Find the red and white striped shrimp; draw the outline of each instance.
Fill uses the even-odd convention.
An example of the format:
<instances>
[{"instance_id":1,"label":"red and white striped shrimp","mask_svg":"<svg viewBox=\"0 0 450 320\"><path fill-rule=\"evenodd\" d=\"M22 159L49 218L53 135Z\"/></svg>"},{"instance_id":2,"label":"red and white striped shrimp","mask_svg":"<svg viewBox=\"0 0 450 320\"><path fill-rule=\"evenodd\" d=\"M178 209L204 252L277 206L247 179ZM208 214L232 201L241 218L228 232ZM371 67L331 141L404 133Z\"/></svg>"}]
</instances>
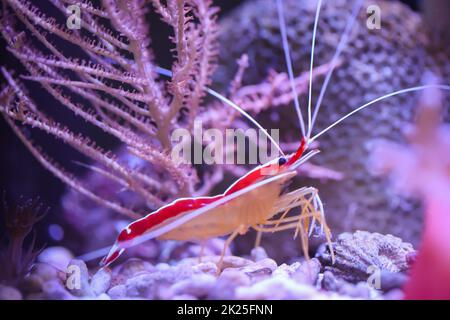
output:
<instances>
[{"instance_id":1,"label":"red and white striped shrimp","mask_svg":"<svg viewBox=\"0 0 450 320\"><path fill-rule=\"evenodd\" d=\"M222 253L222 259L227 247L238 234L244 234L250 227L261 233L295 228L302 237L302 242L307 250L307 238L305 231L313 227L312 220L317 221L323 228L327 239L331 241L331 233L324 220L323 209L317 190L310 187L305 187L282 195L282 187L296 175L295 169L318 151L313 151L304 156L304 152L308 145L304 138L295 153L286 156L282 156L270 162L253 169L233 184L222 194L210 197L182 198L162 207L139 220L133 222L121 231L116 242L102 262L102 265L108 265L119 257L126 248L142 242L142 236L165 227L170 230L157 236L158 239L201 241L213 237L229 235ZM279 220L269 220L279 213L284 213L296 207L302 207L301 215L286 218L284 214ZM180 221L183 217L191 219L175 228L171 227L172 222ZM209 209L205 213L192 217L200 208ZM266 182L258 185L259 182Z\"/></svg>"},{"instance_id":2,"label":"red and white striped shrimp","mask_svg":"<svg viewBox=\"0 0 450 320\"><path fill-rule=\"evenodd\" d=\"M316 223L321 226L333 255L331 244L331 232L326 223L323 206L317 190L311 187L303 187L284 194L282 188L296 175L296 168L319 152L317 150L307 151L312 142L338 124L359 111L379 101L397 95L420 90L433 86L445 90L450 90L450 85L424 85L401 90L382 96L359 107L344 116L311 138L314 124L331 75L362 5L362 1L358 1L339 43L313 112L311 107L312 77L315 38L322 0L318 2L312 40L308 106L307 107L307 126L305 125L296 93L283 13L282 0L277 0L277 5L286 63L294 97L295 107L299 119L302 132L302 139L296 152L288 155L284 155L252 170L232 184L224 193L215 196L177 199L129 225L121 231L115 243L101 262L102 266L107 266L117 259L126 249L152 238L193 241L199 241L213 237L228 235L222 253L220 264L227 248L237 235L246 233L250 229L256 230L259 236L265 232L272 232L290 229L295 229L295 236L300 235L304 254L308 259L308 237ZM259 124L238 106L211 89L207 89L208 93L220 99L226 104L236 109L261 128ZM287 217L286 213L295 208L301 208L298 215Z\"/></svg>"}]
</instances>

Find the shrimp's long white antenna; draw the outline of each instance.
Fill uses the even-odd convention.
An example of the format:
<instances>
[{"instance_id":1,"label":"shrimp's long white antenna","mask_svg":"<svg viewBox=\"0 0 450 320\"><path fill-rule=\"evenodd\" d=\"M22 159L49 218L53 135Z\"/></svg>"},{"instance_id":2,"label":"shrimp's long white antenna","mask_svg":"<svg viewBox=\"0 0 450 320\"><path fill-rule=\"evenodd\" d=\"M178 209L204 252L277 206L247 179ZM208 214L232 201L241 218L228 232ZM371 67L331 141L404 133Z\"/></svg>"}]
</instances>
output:
<instances>
[{"instance_id":1,"label":"shrimp's long white antenna","mask_svg":"<svg viewBox=\"0 0 450 320\"><path fill-rule=\"evenodd\" d=\"M282 155L284 155L284 153L281 148L278 144L268 132L252 117L244 110L236 104L229 99L220 94L212 89L206 88L206 91L213 96L217 98L235 109L243 115L262 131L270 140Z\"/></svg>"},{"instance_id":2,"label":"shrimp's long white antenna","mask_svg":"<svg viewBox=\"0 0 450 320\"><path fill-rule=\"evenodd\" d=\"M158 237L176 228L200 215L207 214L207 212L223 204L262 186L280 179L290 176L293 172L287 172L266 179L249 186L202 207L186 214L171 222L164 225L157 229L148 232L131 240L120 243L122 247L134 246ZM110 246L108 246L77 257L79 260L88 261L96 259L106 255L110 250Z\"/></svg>"},{"instance_id":3,"label":"shrimp's long white antenna","mask_svg":"<svg viewBox=\"0 0 450 320\"><path fill-rule=\"evenodd\" d=\"M317 101L314 110L312 118L312 122L309 128L308 137L311 135L314 125L326 91L328 85L335 67L338 61L340 55L342 51L345 47L348 41L349 36L353 26L356 21L359 12L362 6L363 2L362 0L357 0L352 12L352 14L347 23L342 36L336 50L334 55L331 61L331 66L327 73L323 84Z\"/></svg>"},{"instance_id":4,"label":"shrimp's long white antenna","mask_svg":"<svg viewBox=\"0 0 450 320\"><path fill-rule=\"evenodd\" d=\"M307 139L309 139L311 131L312 119L311 120L312 91L312 87L313 67L314 59L315 41L317 30L318 23L320 12L322 1L323 0L319 0L316 11L312 41L311 53L310 66L309 84L308 105L308 134Z\"/></svg>"},{"instance_id":5,"label":"shrimp's long white antenna","mask_svg":"<svg viewBox=\"0 0 450 320\"><path fill-rule=\"evenodd\" d=\"M236 110L244 116L263 132L263 133L272 143L282 155L285 155L278 143L275 140L267 131L267 130L260 125L253 117L231 100L222 95L216 91L207 87L205 90L209 94L215 97ZM155 71L160 74L168 77L172 77L172 72L169 70L158 66L155 67Z\"/></svg>"},{"instance_id":6,"label":"shrimp's long white antenna","mask_svg":"<svg viewBox=\"0 0 450 320\"><path fill-rule=\"evenodd\" d=\"M313 150L308 153L300 158L296 163L291 166L290 170L295 170L300 166L306 162L312 157L321 152L319 151L321 150L316 149L314 150Z\"/></svg>"},{"instance_id":7,"label":"shrimp's long white antenna","mask_svg":"<svg viewBox=\"0 0 450 320\"><path fill-rule=\"evenodd\" d=\"M354 114L358 112L367 107L387 98L402 94L411 92L418 91L430 88L435 88L450 91L450 85L437 85L431 84L433 85L427 85L412 87L405 89L396 91L379 97L359 107L345 115L324 129L309 140L311 142L315 140L319 137L324 134L337 125Z\"/></svg>"},{"instance_id":8,"label":"shrimp's long white antenna","mask_svg":"<svg viewBox=\"0 0 450 320\"><path fill-rule=\"evenodd\" d=\"M290 55L289 43L287 37L286 24L284 16L284 11L283 4L282 0L277 0L277 7L279 24L282 40L283 49L291 88L294 100L294 105L298 116L303 138L306 136L306 132L305 125L302 113L300 107L299 100L295 84L293 71L292 62Z\"/></svg>"}]
</instances>

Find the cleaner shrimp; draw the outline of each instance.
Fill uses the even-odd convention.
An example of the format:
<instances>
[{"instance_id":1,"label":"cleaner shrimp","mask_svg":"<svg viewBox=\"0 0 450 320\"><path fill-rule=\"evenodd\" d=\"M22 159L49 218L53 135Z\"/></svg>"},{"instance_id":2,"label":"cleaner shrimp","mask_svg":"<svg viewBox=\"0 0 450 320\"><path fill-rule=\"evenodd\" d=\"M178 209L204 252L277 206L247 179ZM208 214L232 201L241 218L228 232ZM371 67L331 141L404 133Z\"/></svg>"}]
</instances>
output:
<instances>
[{"instance_id":1,"label":"cleaner shrimp","mask_svg":"<svg viewBox=\"0 0 450 320\"><path fill-rule=\"evenodd\" d=\"M286 155L267 133L269 138L283 155L250 171L231 185L224 193L209 197L182 198L164 206L142 218L131 223L120 232L116 241L101 262L101 266L107 266L114 262L126 249L154 238L165 240L203 241L212 237L227 236L218 265L221 265L227 249L234 239L252 229L257 231L256 245L258 245L263 233L294 229L294 238L300 235L304 255L308 260L308 239L318 223L326 239L333 259L334 255L331 242L331 231L325 220L324 208L317 189L310 187L303 187L287 193L283 193L283 187L296 176L299 167L320 151L312 150L307 152L312 142L352 115L382 100L393 96L421 90L434 86L442 90L450 90L449 85L422 85L396 91L377 98L351 111L312 137L313 127L334 68L345 45L352 27L362 6L362 1L358 0L337 47L313 111L312 108L312 79L315 39L322 1L318 0L312 38L307 113L307 126L304 120L294 83L294 78L284 17L282 0L277 0L277 8L285 58L292 91L295 109L299 119L302 136L299 146L295 153ZM252 117L236 104L211 89L206 88L207 92L238 111L258 127L262 128ZM85 260L95 259L102 254L103 249L83 256ZM300 208L300 213L293 216L286 216L294 208ZM170 71L159 68L160 73L170 76Z\"/></svg>"}]
</instances>

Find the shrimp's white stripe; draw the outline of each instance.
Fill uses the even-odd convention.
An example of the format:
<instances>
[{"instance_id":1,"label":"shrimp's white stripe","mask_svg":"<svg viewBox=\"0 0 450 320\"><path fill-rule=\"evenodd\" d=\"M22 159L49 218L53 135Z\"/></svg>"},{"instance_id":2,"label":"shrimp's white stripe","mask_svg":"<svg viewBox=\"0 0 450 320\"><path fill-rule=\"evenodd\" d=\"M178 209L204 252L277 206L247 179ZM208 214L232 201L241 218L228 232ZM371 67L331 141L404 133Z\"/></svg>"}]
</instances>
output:
<instances>
[{"instance_id":1,"label":"shrimp's white stripe","mask_svg":"<svg viewBox=\"0 0 450 320\"><path fill-rule=\"evenodd\" d=\"M292 63L287 35L285 18L284 17L284 12L282 0L277 0L277 7L279 24L282 40L282 44L287 68L292 92L293 95L295 108L298 116L303 137L306 137L306 132L305 125L302 113L300 107L299 100L297 92L295 85L294 78Z\"/></svg>"},{"instance_id":2,"label":"shrimp's white stripe","mask_svg":"<svg viewBox=\"0 0 450 320\"><path fill-rule=\"evenodd\" d=\"M437 85L431 84L433 85L427 85L412 87L405 89L396 91L389 94L384 95L373 100L365 104L350 112L333 123L310 139L309 142L311 142L315 140L322 135L340 123L354 114L371 105L387 98L402 94L411 92L418 91L430 88L435 88L450 91L450 85Z\"/></svg>"},{"instance_id":3,"label":"shrimp's white stripe","mask_svg":"<svg viewBox=\"0 0 450 320\"><path fill-rule=\"evenodd\" d=\"M363 0L358 0L354 8L351 16L347 23L346 27L338 45L334 55L331 61L331 66L327 73L314 109L312 120L308 133L308 137L310 137L324 96L333 72L337 64L340 55L342 51L345 47L348 41L349 36L353 26L356 21L359 12L362 6Z\"/></svg>"}]
</instances>

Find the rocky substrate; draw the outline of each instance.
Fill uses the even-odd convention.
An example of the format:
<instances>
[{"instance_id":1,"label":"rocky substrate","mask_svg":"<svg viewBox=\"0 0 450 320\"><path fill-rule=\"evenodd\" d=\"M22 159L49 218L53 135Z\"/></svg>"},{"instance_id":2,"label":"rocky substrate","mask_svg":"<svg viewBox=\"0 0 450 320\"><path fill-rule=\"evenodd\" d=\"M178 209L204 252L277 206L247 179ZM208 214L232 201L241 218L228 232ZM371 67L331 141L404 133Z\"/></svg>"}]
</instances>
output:
<instances>
[{"instance_id":1,"label":"rocky substrate","mask_svg":"<svg viewBox=\"0 0 450 320\"><path fill-rule=\"evenodd\" d=\"M47 248L40 256L29 275L15 287L0 285L0 299L175 299L402 299L401 288L408 277L407 272L415 253L412 245L394 236L358 231L354 233L344 233L338 236L333 246L335 255L334 260L326 247L319 248L315 258L308 261L300 258L291 264L280 264L268 257L264 249L260 247L253 249L249 257L226 256L220 270L218 266L219 255L210 255L202 258L186 257L177 261L152 263L136 258L131 258L111 268L98 269L89 269L83 261L75 259L66 248Z\"/></svg>"}]
</instances>

